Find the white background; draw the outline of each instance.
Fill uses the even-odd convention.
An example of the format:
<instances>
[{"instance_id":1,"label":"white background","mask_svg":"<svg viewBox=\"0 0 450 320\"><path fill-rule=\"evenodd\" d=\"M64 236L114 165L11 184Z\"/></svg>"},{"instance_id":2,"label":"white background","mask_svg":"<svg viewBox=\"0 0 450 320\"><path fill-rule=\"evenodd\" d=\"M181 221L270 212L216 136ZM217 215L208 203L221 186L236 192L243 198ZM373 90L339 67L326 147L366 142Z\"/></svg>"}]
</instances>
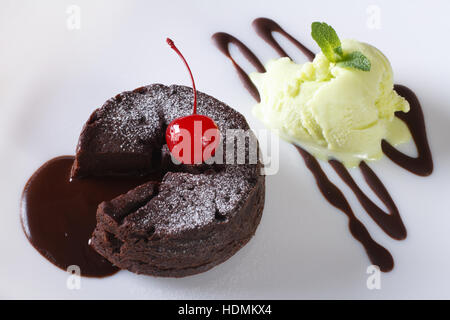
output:
<instances>
[{"instance_id":1,"label":"white background","mask_svg":"<svg viewBox=\"0 0 450 320\"><path fill-rule=\"evenodd\" d=\"M0 5L0 216L0 298L188 298L450 298L450 217L449 168L450 76L448 40L450 1L241 1L2 1ZM277 55L252 31L251 20L262 15L272 18L315 51L316 47L309 35L311 21L325 21L334 26L341 38L353 38L373 44L384 52L392 63L396 82L414 89L422 103L435 163L435 171L431 177L418 178L385 159L371 165L392 193L408 230L408 238L401 242L387 237L363 211L347 187L342 186L358 216L367 226L373 237L392 252L396 263L394 271L381 275L381 290L368 290L366 286L368 259L359 243L350 236L345 216L325 201L295 149L283 141L280 145L280 171L267 179L266 205L260 227L252 241L228 261L206 273L181 279L169 279L140 276L124 271L105 279L82 279L81 289L71 291L66 288L67 274L52 265L31 247L22 232L19 219L20 194L27 179L45 161L55 156L73 153L82 126L92 111L110 97L122 91L157 82L191 85L185 68L165 42L165 36L171 36L187 58L195 75L198 89L217 97L243 113L255 131L263 127L250 113L253 100L242 87L231 65L212 44L210 37L215 31L227 31L237 36L255 50L264 61ZM81 7L81 30L68 30L66 9L71 3ZM369 4L380 8L381 29L372 29L367 26ZM327 164L322 165L338 185L342 185ZM360 172L352 170L352 174L361 182Z\"/></svg>"}]
</instances>

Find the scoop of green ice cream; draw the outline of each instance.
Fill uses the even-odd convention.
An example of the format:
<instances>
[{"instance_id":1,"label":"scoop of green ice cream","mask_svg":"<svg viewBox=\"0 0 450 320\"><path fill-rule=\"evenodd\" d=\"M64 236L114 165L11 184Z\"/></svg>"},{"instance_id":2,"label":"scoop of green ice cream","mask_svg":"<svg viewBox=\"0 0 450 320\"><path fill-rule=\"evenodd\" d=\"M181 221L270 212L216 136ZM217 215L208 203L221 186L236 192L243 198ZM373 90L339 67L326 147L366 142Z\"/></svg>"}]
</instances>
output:
<instances>
[{"instance_id":1,"label":"scoop of green ice cream","mask_svg":"<svg viewBox=\"0 0 450 320\"><path fill-rule=\"evenodd\" d=\"M317 54L313 62L298 65L286 57L267 62L265 73L253 73L249 76L258 89L261 97L261 102L254 107L254 114L271 129L277 129L282 138L300 145L321 159L336 158L349 167L357 166L361 160L376 160L382 158L381 140L385 139L394 145L408 141L410 137L409 130L401 120L393 116L396 111L409 112L409 103L393 90L393 73L389 61L379 50L367 44L352 40L342 40L343 53L359 51L371 61L371 70L367 71L341 67L328 61L322 53Z\"/></svg>"}]
</instances>

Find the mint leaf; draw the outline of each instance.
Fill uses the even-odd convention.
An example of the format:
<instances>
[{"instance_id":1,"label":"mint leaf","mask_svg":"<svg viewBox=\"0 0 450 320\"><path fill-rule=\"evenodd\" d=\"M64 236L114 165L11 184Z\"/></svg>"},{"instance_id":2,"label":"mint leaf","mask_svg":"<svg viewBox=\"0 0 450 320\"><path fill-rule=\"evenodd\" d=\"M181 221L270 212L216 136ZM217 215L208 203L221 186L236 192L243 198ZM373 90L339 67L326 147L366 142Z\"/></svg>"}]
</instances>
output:
<instances>
[{"instance_id":1,"label":"mint leaf","mask_svg":"<svg viewBox=\"0 0 450 320\"><path fill-rule=\"evenodd\" d=\"M345 55L345 56L342 60L338 61L337 65L342 67L349 68L353 68L358 69L364 71L370 71L371 67L371 63L369 59L360 52L359 51L355 51Z\"/></svg>"},{"instance_id":2,"label":"mint leaf","mask_svg":"<svg viewBox=\"0 0 450 320\"><path fill-rule=\"evenodd\" d=\"M327 24L323 22L313 22L311 26L311 35L317 43L328 60L332 62L336 62L343 57L343 54L340 40L337 35L335 31L332 27Z\"/></svg>"},{"instance_id":3,"label":"mint leaf","mask_svg":"<svg viewBox=\"0 0 450 320\"><path fill-rule=\"evenodd\" d=\"M344 55L339 37L333 28L324 22L313 22L311 26L311 35L317 43L326 57L331 62L333 62L342 67L348 68L352 68L364 71L370 71L371 67L370 60L359 51L355 51Z\"/></svg>"}]
</instances>

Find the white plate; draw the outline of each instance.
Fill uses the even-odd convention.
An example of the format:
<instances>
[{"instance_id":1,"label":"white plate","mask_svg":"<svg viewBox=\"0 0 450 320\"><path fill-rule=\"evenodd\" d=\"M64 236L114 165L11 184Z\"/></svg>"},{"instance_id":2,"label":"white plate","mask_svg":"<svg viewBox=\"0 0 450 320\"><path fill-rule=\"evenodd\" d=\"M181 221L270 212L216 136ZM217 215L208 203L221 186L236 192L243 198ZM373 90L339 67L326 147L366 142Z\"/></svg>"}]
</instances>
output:
<instances>
[{"instance_id":1,"label":"white plate","mask_svg":"<svg viewBox=\"0 0 450 320\"><path fill-rule=\"evenodd\" d=\"M450 272L450 189L449 151L450 91L448 54L450 47L443 34L449 27L450 2L446 1L272 1L54 1L2 1L0 6L0 102L2 114L0 118L1 217L0 222L0 298L139 298L162 299L185 298L449 298ZM352 37L375 45L387 55L393 65L396 83L407 85L416 92L423 106L435 164L434 174L426 179L414 176L385 159L372 165L393 195L408 230L408 239L396 241L386 236L362 210L355 198L327 167L333 179L344 190L357 214L376 240L392 252L396 263L394 271L381 275L381 290L369 290L366 285L369 261L361 246L349 234L346 217L325 201L296 151L285 142L280 145L281 158L279 174L267 177L267 198L262 222L251 242L226 262L206 273L181 279L169 279L140 276L124 271L105 279L81 279L81 290L67 290L66 283L68 274L53 266L31 247L22 232L19 219L20 194L27 179L45 161L55 156L74 153L75 145L82 126L92 111L117 93L155 82L191 85L185 68L165 42L165 36L171 36L187 58L196 77L198 89L219 98L243 113L255 131L263 127L249 112L254 101L241 86L231 65L212 44L210 37L215 31L227 31L241 38L265 60L275 56L274 52L257 37L251 27L251 21L258 16L270 16L316 51L317 49L309 35L311 21L323 20L335 27L341 37ZM81 10L81 29L69 30L67 26L69 4L77 4ZM371 17L379 9L380 29L373 28ZM362 183L359 172L352 170L353 175ZM297 201L303 204L296 209Z\"/></svg>"}]
</instances>

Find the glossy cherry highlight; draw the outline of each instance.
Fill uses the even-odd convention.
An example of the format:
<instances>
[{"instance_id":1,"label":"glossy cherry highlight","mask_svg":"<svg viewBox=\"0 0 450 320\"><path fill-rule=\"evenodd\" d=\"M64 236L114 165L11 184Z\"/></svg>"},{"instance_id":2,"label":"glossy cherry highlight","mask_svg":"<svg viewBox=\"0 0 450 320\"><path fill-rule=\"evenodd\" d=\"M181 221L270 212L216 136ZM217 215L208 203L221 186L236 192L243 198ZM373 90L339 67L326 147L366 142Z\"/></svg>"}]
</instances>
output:
<instances>
[{"instance_id":1,"label":"glossy cherry highlight","mask_svg":"<svg viewBox=\"0 0 450 320\"><path fill-rule=\"evenodd\" d=\"M215 150L220 140L220 133L216 124L212 119L204 115L197 114L197 93L194 79L192 73L188 64L184 57L171 39L167 38L167 42L172 49L180 56L187 68L191 77L194 97L193 106L193 114L173 120L168 126L166 132L166 142L171 153L178 161L184 164L199 164L215 155Z\"/></svg>"}]
</instances>

